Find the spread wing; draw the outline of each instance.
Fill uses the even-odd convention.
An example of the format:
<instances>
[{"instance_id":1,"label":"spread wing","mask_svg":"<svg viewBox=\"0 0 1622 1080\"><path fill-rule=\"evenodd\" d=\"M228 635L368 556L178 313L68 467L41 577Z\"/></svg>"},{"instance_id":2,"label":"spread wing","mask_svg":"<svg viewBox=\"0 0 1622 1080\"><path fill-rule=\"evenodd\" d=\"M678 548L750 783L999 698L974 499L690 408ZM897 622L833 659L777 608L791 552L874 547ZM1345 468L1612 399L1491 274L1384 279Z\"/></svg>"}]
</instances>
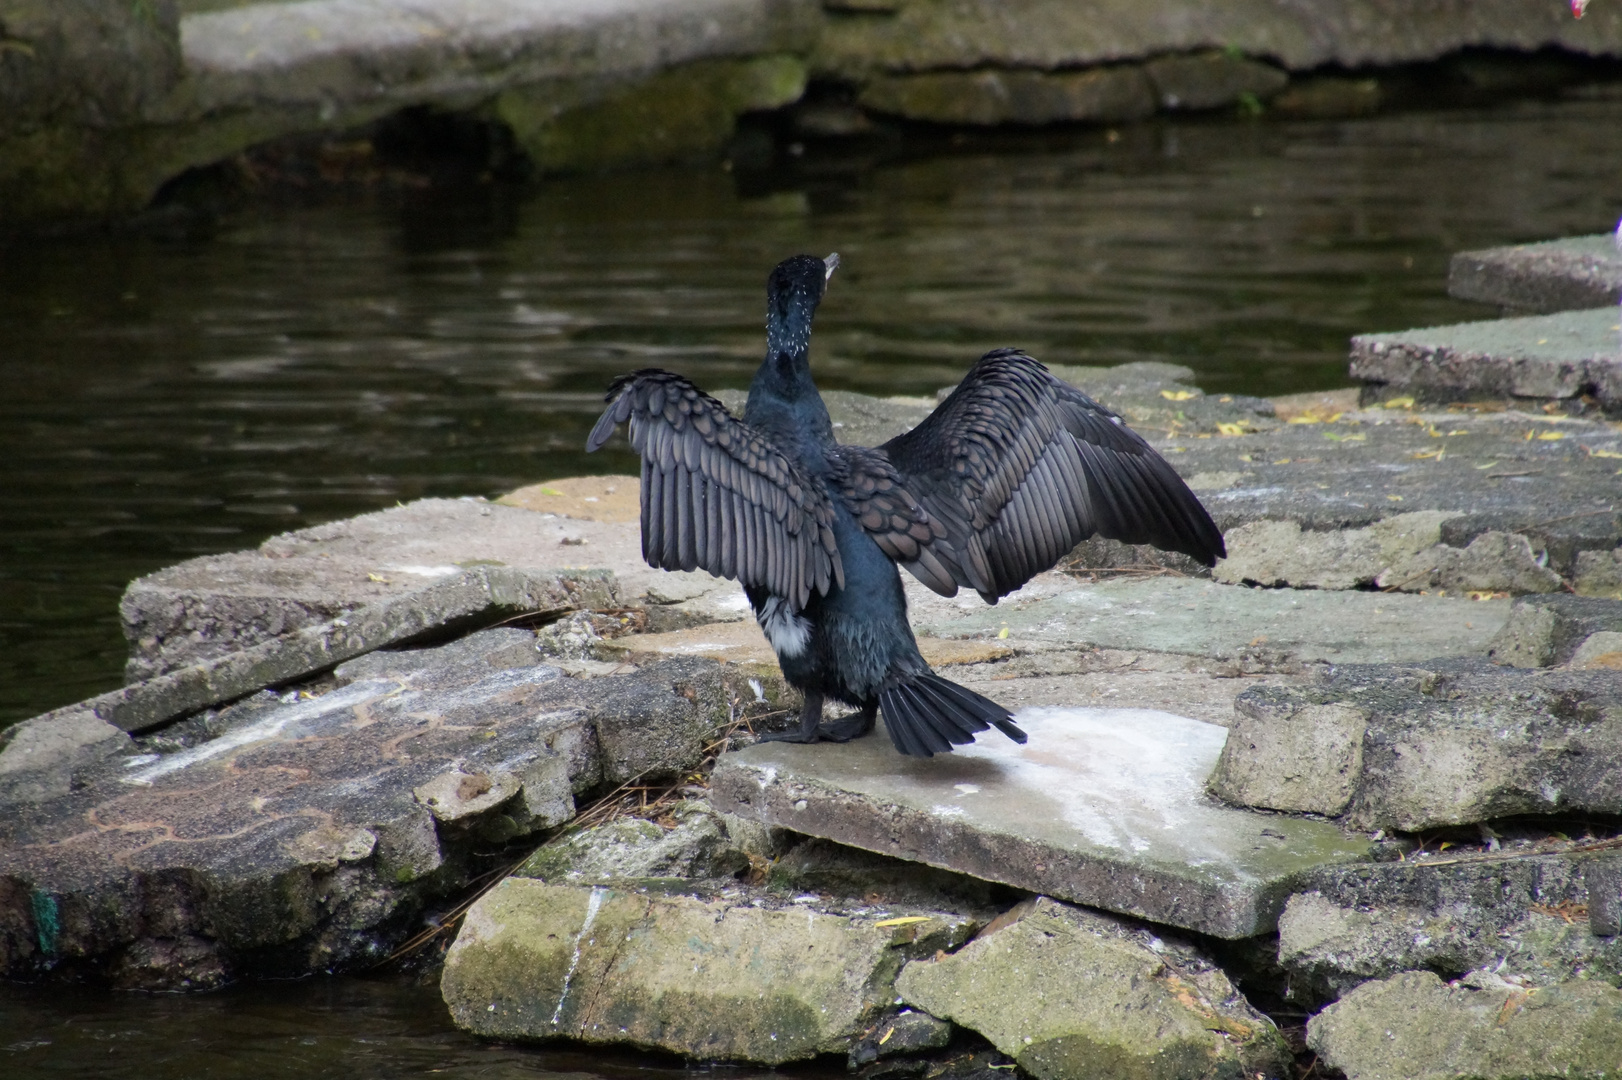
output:
<instances>
[{"instance_id":1,"label":"spread wing","mask_svg":"<svg viewBox=\"0 0 1622 1080\"><path fill-rule=\"evenodd\" d=\"M878 448L896 470L898 480L947 535L931 545L957 585L971 586L991 603L1052 566L1079 542L1093 535L1181 552L1209 566L1226 553L1221 534L1202 505L1166 461L1114 413L1053 376L1040 363L1014 349L989 352L974 365L958 388L921 425ZM913 570L925 584L946 596L956 592Z\"/></svg>"},{"instance_id":2,"label":"spread wing","mask_svg":"<svg viewBox=\"0 0 1622 1080\"><path fill-rule=\"evenodd\" d=\"M897 469L881 450L852 446L836 446L830 454L834 468L832 479L842 503L855 521L891 560L905 567L930 588L947 596L957 591L944 528L905 487Z\"/></svg>"},{"instance_id":3,"label":"spread wing","mask_svg":"<svg viewBox=\"0 0 1622 1080\"><path fill-rule=\"evenodd\" d=\"M736 419L717 401L677 374L647 368L616 379L607 395L608 406L588 437L587 451L601 448L619 424L628 421L631 446L641 455L641 516L643 556L650 565L669 570L703 570L781 595L803 609L813 589L826 594L833 583L843 587L843 571L833 532L833 507L823 487L808 480L765 436Z\"/></svg>"}]
</instances>

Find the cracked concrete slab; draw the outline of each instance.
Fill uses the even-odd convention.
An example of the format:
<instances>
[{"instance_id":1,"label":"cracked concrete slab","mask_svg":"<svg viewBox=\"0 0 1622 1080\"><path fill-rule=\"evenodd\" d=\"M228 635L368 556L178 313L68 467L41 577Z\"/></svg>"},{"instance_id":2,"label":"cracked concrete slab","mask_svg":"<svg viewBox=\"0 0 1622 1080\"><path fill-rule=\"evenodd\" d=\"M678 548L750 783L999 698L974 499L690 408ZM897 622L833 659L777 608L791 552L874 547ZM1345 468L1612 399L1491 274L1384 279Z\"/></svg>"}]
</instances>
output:
<instances>
[{"instance_id":1,"label":"cracked concrete slab","mask_svg":"<svg viewBox=\"0 0 1622 1080\"><path fill-rule=\"evenodd\" d=\"M1313 868L1365 857L1370 845L1326 822L1257 814L1223 806L1206 796L1203 785L1227 738L1224 729L1161 711L1071 708L1027 710L1015 716L1031 737L1024 747L992 734L950 755L925 760L903 757L881 736L840 745L764 743L722 757L712 777L712 799L720 811L871 851L919 862L1085 904L1228 938L1252 936L1271 930L1293 886Z\"/></svg>"},{"instance_id":2,"label":"cracked concrete slab","mask_svg":"<svg viewBox=\"0 0 1622 1080\"><path fill-rule=\"evenodd\" d=\"M1594 308L1617 303L1622 297L1622 255L1613 232L1461 252L1450 260L1447 291L1458 298L1493 304L1512 310L1537 313Z\"/></svg>"}]
</instances>

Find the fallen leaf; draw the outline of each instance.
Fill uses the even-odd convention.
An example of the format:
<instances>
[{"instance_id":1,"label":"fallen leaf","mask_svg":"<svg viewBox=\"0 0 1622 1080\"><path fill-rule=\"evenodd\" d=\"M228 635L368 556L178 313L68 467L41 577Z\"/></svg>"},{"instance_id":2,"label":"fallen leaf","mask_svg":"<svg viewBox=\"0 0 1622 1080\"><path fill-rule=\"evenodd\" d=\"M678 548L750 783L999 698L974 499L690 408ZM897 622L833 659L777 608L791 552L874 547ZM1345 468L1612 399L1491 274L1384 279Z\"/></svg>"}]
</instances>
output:
<instances>
[{"instance_id":1,"label":"fallen leaf","mask_svg":"<svg viewBox=\"0 0 1622 1080\"><path fill-rule=\"evenodd\" d=\"M1356 441L1365 441L1366 437L1363 433L1351 434L1341 434L1333 432L1324 432L1323 437L1328 440L1337 442Z\"/></svg>"},{"instance_id":2,"label":"fallen leaf","mask_svg":"<svg viewBox=\"0 0 1622 1080\"><path fill-rule=\"evenodd\" d=\"M1390 399L1383 403L1383 407L1387 409L1409 409L1413 407L1415 403L1415 399L1410 396L1403 396Z\"/></svg>"},{"instance_id":3,"label":"fallen leaf","mask_svg":"<svg viewBox=\"0 0 1622 1080\"><path fill-rule=\"evenodd\" d=\"M1540 441L1555 441L1564 439L1566 437L1563 432L1553 431L1540 433L1537 437Z\"/></svg>"},{"instance_id":4,"label":"fallen leaf","mask_svg":"<svg viewBox=\"0 0 1622 1080\"><path fill-rule=\"evenodd\" d=\"M1622 459L1622 453L1609 450L1596 450L1583 445L1583 449L1592 457L1603 458Z\"/></svg>"},{"instance_id":5,"label":"fallen leaf","mask_svg":"<svg viewBox=\"0 0 1622 1080\"><path fill-rule=\"evenodd\" d=\"M874 923L875 928L886 928L907 925L929 921L930 917L924 916L908 916L892 918Z\"/></svg>"},{"instance_id":6,"label":"fallen leaf","mask_svg":"<svg viewBox=\"0 0 1622 1080\"><path fill-rule=\"evenodd\" d=\"M1183 390L1161 390L1160 395L1167 400L1178 402L1189 400L1196 396L1193 391Z\"/></svg>"},{"instance_id":7,"label":"fallen leaf","mask_svg":"<svg viewBox=\"0 0 1622 1080\"><path fill-rule=\"evenodd\" d=\"M368 573L367 578L370 582L385 584L392 584L391 580L375 573Z\"/></svg>"},{"instance_id":8,"label":"fallen leaf","mask_svg":"<svg viewBox=\"0 0 1622 1080\"><path fill-rule=\"evenodd\" d=\"M1004 640L1008 638L1009 634L1008 628L1006 626L1002 628L997 636L999 640Z\"/></svg>"},{"instance_id":9,"label":"fallen leaf","mask_svg":"<svg viewBox=\"0 0 1622 1080\"><path fill-rule=\"evenodd\" d=\"M1247 433L1244 423L1234 422L1232 423L1220 423L1217 425L1219 433L1225 436L1241 436Z\"/></svg>"},{"instance_id":10,"label":"fallen leaf","mask_svg":"<svg viewBox=\"0 0 1622 1080\"><path fill-rule=\"evenodd\" d=\"M1403 501L1404 497L1400 495L1387 495L1386 498L1390 501Z\"/></svg>"}]
</instances>

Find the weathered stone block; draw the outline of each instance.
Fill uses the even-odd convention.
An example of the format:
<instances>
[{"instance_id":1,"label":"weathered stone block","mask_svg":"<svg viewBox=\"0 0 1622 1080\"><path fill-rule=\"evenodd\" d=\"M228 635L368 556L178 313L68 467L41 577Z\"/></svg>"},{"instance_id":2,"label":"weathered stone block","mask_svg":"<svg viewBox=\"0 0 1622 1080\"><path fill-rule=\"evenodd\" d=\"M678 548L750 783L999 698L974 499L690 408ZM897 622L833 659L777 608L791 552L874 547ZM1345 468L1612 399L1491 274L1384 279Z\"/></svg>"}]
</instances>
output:
<instances>
[{"instance_id":1,"label":"weathered stone block","mask_svg":"<svg viewBox=\"0 0 1622 1080\"><path fill-rule=\"evenodd\" d=\"M1343 1071L1350 1080L1436 1080L1464 1076L1489 1080L1515 1080L1531 1076L1598 1078L1612 1076L1622 1055L1622 991L1599 980L1577 981L1531 990L1484 975L1450 987L1431 972L1410 972L1361 986L1308 1022L1308 1043L1329 1066Z\"/></svg>"},{"instance_id":2,"label":"weathered stone block","mask_svg":"<svg viewBox=\"0 0 1622 1080\"><path fill-rule=\"evenodd\" d=\"M1168 1080L1281 1074L1289 1055L1274 1025L1250 1006L1219 969L1189 948L1173 945L1104 917L1038 897L1017 919L975 939L956 954L907 964L896 983L898 994L909 1004L979 1032L1038 1080L1122 1080L1150 1076Z\"/></svg>"},{"instance_id":3,"label":"weathered stone block","mask_svg":"<svg viewBox=\"0 0 1622 1080\"><path fill-rule=\"evenodd\" d=\"M1350 589L1373 583L1383 575L1393 576L1390 570L1440 545L1441 523L1457 515L1446 511L1424 511L1388 517L1365 528L1305 531L1295 521L1258 521L1230 530L1225 536L1229 554L1213 569L1213 578L1230 583L1251 582L1269 587L1287 585L1298 588ZM1398 577L1397 587L1408 586L1408 580Z\"/></svg>"},{"instance_id":4,"label":"weathered stone block","mask_svg":"<svg viewBox=\"0 0 1622 1080\"><path fill-rule=\"evenodd\" d=\"M1488 530L1476 537L1463 549L1437 544L1396 563L1380 573L1375 582L1378 587L1411 591L1435 589L1453 592L1508 592L1516 594L1543 593L1559 589L1563 579L1546 565L1547 553L1533 553L1529 539L1522 535Z\"/></svg>"},{"instance_id":5,"label":"weathered stone block","mask_svg":"<svg viewBox=\"0 0 1622 1080\"><path fill-rule=\"evenodd\" d=\"M1349 374L1370 385L1373 396L1403 394L1440 402L1498 397L1551 401L1589 395L1608 411L1622 410L1622 339L1617 328L1619 312L1615 305L1602 308L1353 337Z\"/></svg>"},{"instance_id":6,"label":"weathered stone block","mask_svg":"<svg viewBox=\"0 0 1622 1080\"><path fill-rule=\"evenodd\" d=\"M1269 931L1294 883L1315 866L1358 859L1369 845L1324 822L1249 814L1212 803L1202 789L1227 735L1216 726L1148 710L1068 709L1023 710L1016 719L1031 735L1025 747L991 735L948 756L925 760L903 757L881 736L840 745L764 743L722 757L712 777L712 799L727 812L874 852L1224 937L1245 937Z\"/></svg>"},{"instance_id":7,"label":"weathered stone block","mask_svg":"<svg viewBox=\"0 0 1622 1080\"><path fill-rule=\"evenodd\" d=\"M86 710L73 710L58 716L50 714L19 723L0 731L0 806L16 803L45 801L70 792L76 772L82 775L102 760L129 749L129 735Z\"/></svg>"},{"instance_id":8,"label":"weathered stone block","mask_svg":"<svg viewBox=\"0 0 1622 1080\"><path fill-rule=\"evenodd\" d=\"M1615 600L1622 600L1622 549L1581 551L1576 555L1576 569L1573 582L1574 591L1579 595L1602 597Z\"/></svg>"},{"instance_id":9,"label":"weathered stone block","mask_svg":"<svg viewBox=\"0 0 1622 1080\"><path fill-rule=\"evenodd\" d=\"M1497 664L1526 668L1541 667L1570 663L1593 634L1622 632L1622 602L1610 599L1551 593L1526 597L1515 602L1508 619L1489 645L1488 656ZM1594 655L1602 655L1603 640L1595 644Z\"/></svg>"},{"instance_id":10,"label":"weathered stone block","mask_svg":"<svg viewBox=\"0 0 1622 1080\"><path fill-rule=\"evenodd\" d=\"M1071 72L1050 72L1025 70L945 71L877 77L864 84L857 101L870 110L914 120L946 124L992 125L1010 123L1036 125L1067 121L1123 121L1147 116L1155 110L1153 87L1140 67L1126 66Z\"/></svg>"},{"instance_id":11,"label":"weathered stone block","mask_svg":"<svg viewBox=\"0 0 1622 1080\"><path fill-rule=\"evenodd\" d=\"M648 888L556 885L516 876L503 882L473 905L447 957L440 988L458 1026L497 1038L540 1039L563 1036L591 1043L623 1044L670 1051L705 1060L738 1060L778 1064L830 1052L845 1053L867 1022L892 1003L894 977L907 956L957 944L971 926L953 915L871 912L846 915L808 905L778 904L740 887L714 892L683 893Z\"/></svg>"},{"instance_id":12,"label":"weathered stone block","mask_svg":"<svg viewBox=\"0 0 1622 1080\"><path fill-rule=\"evenodd\" d=\"M748 868L747 837L743 843L731 838L723 821L705 802L688 800L678 804L669 812L677 823L670 830L650 821L632 818L570 833L539 848L513 874L519 877L535 878L557 884L596 884L642 878L708 878L731 877Z\"/></svg>"},{"instance_id":13,"label":"weathered stone block","mask_svg":"<svg viewBox=\"0 0 1622 1080\"><path fill-rule=\"evenodd\" d=\"M1218 797L1232 803L1288 811L1337 816L1349 806L1363 773L1362 749L1368 718L1365 711L1341 704L1302 705L1243 695L1235 708L1236 719L1212 777L1211 790Z\"/></svg>"},{"instance_id":14,"label":"weathered stone block","mask_svg":"<svg viewBox=\"0 0 1622 1080\"><path fill-rule=\"evenodd\" d=\"M498 96L493 114L513 131L516 141L539 169L549 172L676 160L718 151L732 137L740 114L788 105L803 96L806 80L805 62L797 56L782 54L739 59L705 60L673 68L570 107L570 100L580 96L546 84L515 87Z\"/></svg>"},{"instance_id":15,"label":"weathered stone block","mask_svg":"<svg viewBox=\"0 0 1622 1080\"><path fill-rule=\"evenodd\" d=\"M1289 800L1302 807L1342 805L1348 821L1360 827L1414 831L1514 815L1573 812L1622 813L1622 780L1612 765L1622 751L1622 685L1610 673L1505 669L1477 660L1431 661L1409 667L1344 665L1309 685L1256 687L1241 694L1235 709L1245 720L1248 743L1223 759L1212 781L1212 791L1260 806ZM1317 739L1300 732L1299 725L1330 705L1341 720L1340 731ZM1360 774L1350 773L1360 757L1350 744L1353 713L1367 716L1361 740ZM1247 746L1255 746L1263 761L1248 761Z\"/></svg>"},{"instance_id":16,"label":"weathered stone block","mask_svg":"<svg viewBox=\"0 0 1622 1080\"><path fill-rule=\"evenodd\" d=\"M1448 290L1453 296L1535 313L1588 309L1616 303L1622 295L1622 255L1611 232L1535 243L1455 253L1449 265Z\"/></svg>"},{"instance_id":17,"label":"weathered stone block","mask_svg":"<svg viewBox=\"0 0 1622 1080\"><path fill-rule=\"evenodd\" d=\"M1192 55L1156 57L1143 65L1162 107L1169 110L1206 110L1233 104L1247 95L1255 99L1266 99L1284 88L1289 80L1285 73L1274 66L1225 52L1212 51Z\"/></svg>"}]
</instances>

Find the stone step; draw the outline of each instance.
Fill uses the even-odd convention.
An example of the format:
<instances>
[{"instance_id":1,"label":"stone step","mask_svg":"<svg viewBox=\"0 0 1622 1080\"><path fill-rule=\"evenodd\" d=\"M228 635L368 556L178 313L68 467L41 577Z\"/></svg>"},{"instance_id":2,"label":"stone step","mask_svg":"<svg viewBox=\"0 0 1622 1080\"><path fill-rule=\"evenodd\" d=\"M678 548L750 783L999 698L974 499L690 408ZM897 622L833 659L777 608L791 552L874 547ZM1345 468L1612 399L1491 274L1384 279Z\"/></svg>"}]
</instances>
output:
<instances>
[{"instance_id":1,"label":"stone step","mask_svg":"<svg viewBox=\"0 0 1622 1080\"><path fill-rule=\"evenodd\" d=\"M1022 711L1015 719L1030 735L1022 747L992 732L945 758L903 757L882 734L840 745L764 743L722 757L712 777L712 797L717 809L766 824L1036 892L1226 938L1246 937L1271 931L1293 886L1315 868L1368 857L1371 844L1324 821L1254 813L1217 804L1203 788L1228 736L1223 728L1160 711L1059 708Z\"/></svg>"},{"instance_id":2,"label":"stone step","mask_svg":"<svg viewBox=\"0 0 1622 1080\"><path fill-rule=\"evenodd\" d=\"M1364 396L1383 400L1402 395L1433 403L1508 400L1528 409L1549 402L1595 407L1610 413L1622 412L1622 308L1615 305L1549 314L1357 336L1352 339L1350 375L1368 385Z\"/></svg>"},{"instance_id":3,"label":"stone step","mask_svg":"<svg viewBox=\"0 0 1622 1080\"><path fill-rule=\"evenodd\" d=\"M1622 297L1622 253L1616 234L1606 233L1456 253L1449 266L1448 290L1451 295L1522 312L1542 313L1591 308L1617 303Z\"/></svg>"}]
</instances>

